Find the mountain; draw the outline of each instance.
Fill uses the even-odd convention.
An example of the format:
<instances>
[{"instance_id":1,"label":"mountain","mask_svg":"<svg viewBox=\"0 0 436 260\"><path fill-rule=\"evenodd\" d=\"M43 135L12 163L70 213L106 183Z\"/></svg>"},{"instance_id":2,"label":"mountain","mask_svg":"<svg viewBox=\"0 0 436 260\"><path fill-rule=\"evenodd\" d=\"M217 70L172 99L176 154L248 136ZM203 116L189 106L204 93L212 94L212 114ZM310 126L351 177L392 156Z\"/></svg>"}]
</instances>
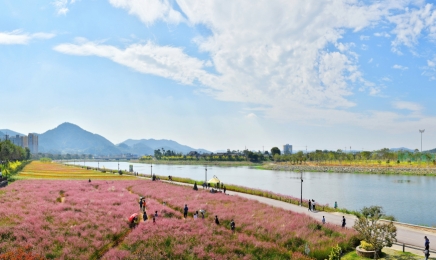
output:
<instances>
[{"instance_id":1,"label":"mountain","mask_svg":"<svg viewBox=\"0 0 436 260\"><path fill-rule=\"evenodd\" d=\"M97 134L94 134L83 129L76 125L69 123L63 123L57 127L44 133L39 135L39 151L42 152L59 153L84 154L107 155L117 155L122 153L118 147L105 138Z\"/></svg>"},{"instance_id":2,"label":"mountain","mask_svg":"<svg viewBox=\"0 0 436 260\"><path fill-rule=\"evenodd\" d=\"M0 136L2 136L6 135L6 134L10 136L14 136L19 135L19 136L23 136L25 135L20 133L7 129L0 129Z\"/></svg>"},{"instance_id":3,"label":"mountain","mask_svg":"<svg viewBox=\"0 0 436 260\"><path fill-rule=\"evenodd\" d=\"M403 147L399 147L401 148L390 148L390 151L396 151L394 152L399 151L405 151L414 152L414 150L412 149L407 148Z\"/></svg>"},{"instance_id":4,"label":"mountain","mask_svg":"<svg viewBox=\"0 0 436 260\"><path fill-rule=\"evenodd\" d=\"M144 139L138 140L128 139L117 146L126 145L130 147L135 154L147 154L152 155L154 154L154 150L159 149L171 150L175 152L180 153L186 154L192 151L195 151L205 153L211 153L204 149L197 149L184 145L183 145L171 140L161 139L163 140L148 139Z\"/></svg>"}]
</instances>

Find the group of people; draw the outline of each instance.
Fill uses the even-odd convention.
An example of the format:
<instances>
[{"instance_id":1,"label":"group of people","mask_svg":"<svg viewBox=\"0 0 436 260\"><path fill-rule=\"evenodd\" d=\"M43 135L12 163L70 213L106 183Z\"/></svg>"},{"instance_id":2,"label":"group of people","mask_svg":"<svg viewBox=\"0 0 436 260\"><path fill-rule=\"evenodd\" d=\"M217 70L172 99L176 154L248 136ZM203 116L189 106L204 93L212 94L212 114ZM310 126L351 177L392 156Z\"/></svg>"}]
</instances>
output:
<instances>
[{"instance_id":1,"label":"group of people","mask_svg":"<svg viewBox=\"0 0 436 260\"><path fill-rule=\"evenodd\" d=\"M148 218L146 211L146 203L145 198L141 197L140 196L139 202L140 210L143 214L143 220L147 222ZM135 228L137 223L138 223L138 216L135 212L134 217L129 218L129 224L131 228ZM196 220L201 214L201 218L204 219L205 217L205 210L200 209L200 211L196 211L193 215L194 220ZM187 204L186 203L183 209L183 215L185 219L188 217L188 213L189 209ZM230 223L230 228L234 234L236 225L233 219L232 219ZM153 216L153 223L155 224L158 217L158 211L156 210ZM217 215L215 215L215 223L216 225L220 225L220 223ZM165 202L162 203L165 205Z\"/></svg>"},{"instance_id":2,"label":"group of people","mask_svg":"<svg viewBox=\"0 0 436 260\"><path fill-rule=\"evenodd\" d=\"M315 202L313 199L309 199L308 204L308 211L316 211Z\"/></svg>"}]
</instances>

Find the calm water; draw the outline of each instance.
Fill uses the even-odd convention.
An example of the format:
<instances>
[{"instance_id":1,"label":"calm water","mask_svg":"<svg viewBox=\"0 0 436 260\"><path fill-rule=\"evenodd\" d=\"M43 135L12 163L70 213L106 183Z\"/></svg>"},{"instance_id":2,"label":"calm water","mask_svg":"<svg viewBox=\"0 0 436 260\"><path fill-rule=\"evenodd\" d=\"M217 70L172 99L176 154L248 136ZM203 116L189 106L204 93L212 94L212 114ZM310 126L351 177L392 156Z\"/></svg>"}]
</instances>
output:
<instances>
[{"instance_id":1,"label":"calm water","mask_svg":"<svg viewBox=\"0 0 436 260\"><path fill-rule=\"evenodd\" d=\"M436 177L420 176L386 175L350 174L340 173L318 173L308 172L303 174L303 199L314 199L317 203L333 205L336 200L339 207L354 210L358 210L365 206L377 205L382 206L388 215L394 215L398 221L415 224L436 225L436 197L433 193L436 186ZM229 167L207 166L208 180L215 175L224 183L239 185L271 191L300 198L300 173L292 172L261 170L245 167ZM186 165L153 165L153 173L159 175L185 177L197 180L205 180L205 170L204 166ZM123 170L129 169L129 164L133 164L134 171L145 174L150 175L150 164L143 164L120 162L119 167ZM118 162L99 162L99 168L118 169ZM86 166L97 167L98 162L85 162ZM77 164L84 165L83 162Z\"/></svg>"}]
</instances>

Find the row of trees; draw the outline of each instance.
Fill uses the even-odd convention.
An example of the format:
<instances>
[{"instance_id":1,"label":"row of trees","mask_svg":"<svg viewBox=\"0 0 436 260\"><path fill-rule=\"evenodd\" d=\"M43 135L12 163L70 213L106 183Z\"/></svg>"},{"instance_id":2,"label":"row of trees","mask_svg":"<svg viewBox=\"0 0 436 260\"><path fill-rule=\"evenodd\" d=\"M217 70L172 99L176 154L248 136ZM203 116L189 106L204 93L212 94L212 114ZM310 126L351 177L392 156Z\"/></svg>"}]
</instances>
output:
<instances>
[{"instance_id":1,"label":"row of trees","mask_svg":"<svg viewBox=\"0 0 436 260\"><path fill-rule=\"evenodd\" d=\"M396 163L405 162L433 162L435 159L435 154L431 153L422 153L417 150L413 152L407 151L391 151L390 149L386 148L374 151L349 152L347 153L340 150L335 151L319 150L307 153L300 151L294 154L281 155L277 147L276 148L273 157L274 161L289 161L293 163L302 163L307 161L318 162L326 162L337 161L341 162L345 161L349 162L356 161L381 161L389 163L398 162Z\"/></svg>"},{"instance_id":2,"label":"row of trees","mask_svg":"<svg viewBox=\"0 0 436 260\"><path fill-rule=\"evenodd\" d=\"M94 157L93 155L89 154L68 154L70 153L65 154L61 154L43 153L39 153L37 154L32 154L31 158L36 160L40 160L42 158L49 158L53 160L72 160L77 159L75 160L89 159L93 159Z\"/></svg>"},{"instance_id":3,"label":"row of trees","mask_svg":"<svg viewBox=\"0 0 436 260\"><path fill-rule=\"evenodd\" d=\"M0 161L4 162L11 161L19 161L26 160L30 159L31 154L29 148L24 148L14 145L10 140L6 140L4 141L0 141Z\"/></svg>"}]
</instances>

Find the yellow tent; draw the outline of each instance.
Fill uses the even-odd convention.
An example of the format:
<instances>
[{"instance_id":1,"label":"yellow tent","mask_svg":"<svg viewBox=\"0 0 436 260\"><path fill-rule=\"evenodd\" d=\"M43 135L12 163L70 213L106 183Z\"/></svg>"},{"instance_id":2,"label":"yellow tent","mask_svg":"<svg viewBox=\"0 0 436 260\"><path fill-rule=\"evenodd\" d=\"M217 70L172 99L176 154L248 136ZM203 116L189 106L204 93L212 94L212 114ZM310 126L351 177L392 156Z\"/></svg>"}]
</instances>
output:
<instances>
[{"instance_id":1,"label":"yellow tent","mask_svg":"<svg viewBox=\"0 0 436 260\"><path fill-rule=\"evenodd\" d=\"M220 183L220 181L215 175L213 178L208 181L208 183L217 184L215 183Z\"/></svg>"}]
</instances>

